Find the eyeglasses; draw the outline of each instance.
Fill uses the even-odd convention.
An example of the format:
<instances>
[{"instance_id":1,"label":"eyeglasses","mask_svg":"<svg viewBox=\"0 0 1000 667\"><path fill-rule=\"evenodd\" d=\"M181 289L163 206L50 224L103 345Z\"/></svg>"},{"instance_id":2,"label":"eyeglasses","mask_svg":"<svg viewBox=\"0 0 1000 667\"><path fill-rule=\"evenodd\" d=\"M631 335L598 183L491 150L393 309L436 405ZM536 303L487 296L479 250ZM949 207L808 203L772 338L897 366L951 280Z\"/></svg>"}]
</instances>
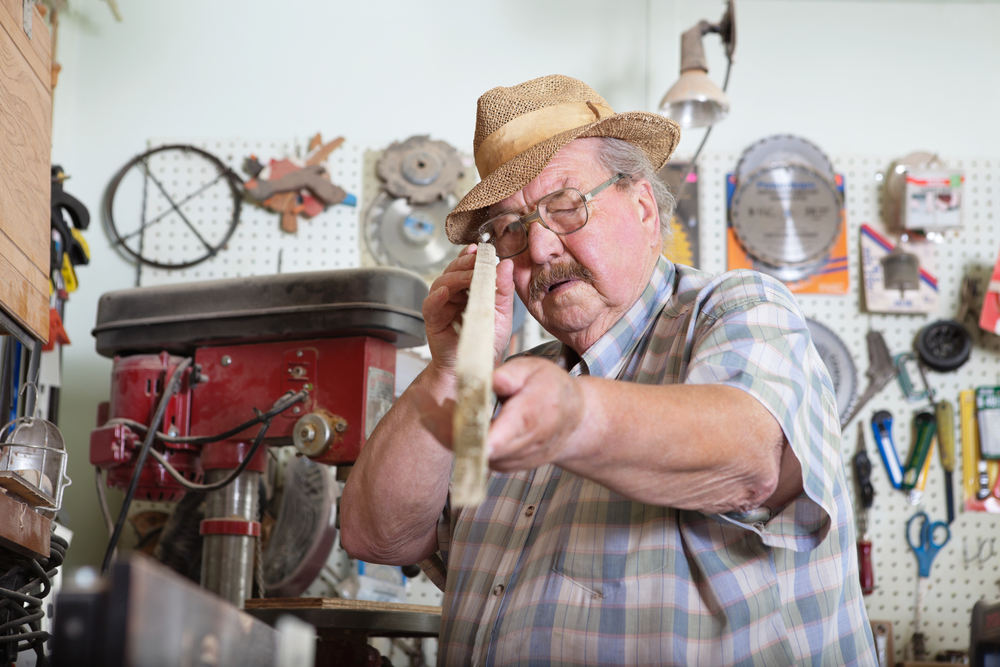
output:
<instances>
[{"instance_id":1,"label":"eyeglasses","mask_svg":"<svg viewBox=\"0 0 1000 667\"><path fill-rule=\"evenodd\" d=\"M513 212L504 213L489 220L479 227L478 233L481 241L491 243L496 247L498 259L510 258L523 252L528 246L527 230L532 222L538 222L557 235L567 235L580 230L585 226L589 218L588 203L604 190L627 176L623 173L619 173L584 195L577 188L564 188L546 195L537 201L535 212L524 216L519 216Z\"/></svg>"}]
</instances>

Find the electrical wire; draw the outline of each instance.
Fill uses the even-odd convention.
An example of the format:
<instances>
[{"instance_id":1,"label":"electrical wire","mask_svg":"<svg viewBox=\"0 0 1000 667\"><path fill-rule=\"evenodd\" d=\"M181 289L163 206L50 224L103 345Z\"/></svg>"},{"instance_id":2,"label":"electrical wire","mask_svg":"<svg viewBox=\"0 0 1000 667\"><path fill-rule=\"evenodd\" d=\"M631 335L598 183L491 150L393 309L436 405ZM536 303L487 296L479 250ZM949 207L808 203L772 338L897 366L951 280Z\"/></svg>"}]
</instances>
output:
<instances>
[{"instance_id":1,"label":"electrical wire","mask_svg":"<svg viewBox=\"0 0 1000 667\"><path fill-rule=\"evenodd\" d=\"M201 491L205 492L218 490L227 486L243 473L256 454L270 425L270 419L264 421L252 445L237 467L229 476L217 482L210 484L198 484L187 479L169 463L163 455L155 449L151 449L150 453L154 459L164 467L171 476L186 489L194 491Z\"/></svg>"},{"instance_id":2,"label":"electrical wire","mask_svg":"<svg viewBox=\"0 0 1000 667\"><path fill-rule=\"evenodd\" d=\"M159 451L152 449L150 453L167 471L174 479L188 490L197 491L213 491L223 488L233 482L246 468L254 457L262 443L273 417L292 406L295 402L304 401L308 396L308 391L302 390L293 394L287 394L278 399L269 411L261 414L261 419L262 426L249 450L239 465L229 476L217 482L205 485L192 482L186 478L169 463ZM228 434L238 433L243 427L237 427L237 429L231 430Z\"/></svg>"},{"instance_id":3,"label":"electrical wire","mask_svg":"<svg viewBox=\"0 0 1000 667\"><path fill-rule=\"evenodd\" d=\"M114 522L111 516L105 493L105 485L102 473L102 469L98 466L95 466L95 473L96 489L100 508L107 530L109 539L114 529Z\"/></svg>"},{"instance_id":4,"label":"electrical wire","mask_svg":"<svg viewBox=\"0 0 1000 667\"><path fill-rule=\"evenodd\" d=\"M36 664L45 667L49 664L44 651L45 642L50 638L50 633L42 630L39 623L45 616L43 600L51 591L51 579L63 563L68 545L66 540L54 534L50 536L50 552L48 558L33 559L13 554L4 554L2 559L9 568L2 574L5 581L28 581L17 590L0 587L0 612L6 612L5 618L16 617L0 625L0 648L9 644L15 644L15 653L33 649L36 654ZM0 653L10 654L10 649L3 649Z\"/></svg>"},{"instance_id":5,"label":"electrical wire","mask_svg":"<svg viewBox=\"0 0 1000 667\"><path fill-rule=\"evenodd\" d=\"M156 430L163 418L170 399L176 390L184 371L192 365L193 358L185 358L178 364L167 383L155 412L145 440L135 460L135 466L125 498L106 550L102 564L101 573L106 574L115 550L130 506L139 482L142 470L155 438Z\"/></svg>"},{"instance_id":6,"label":"electrical wire","mask_svg":"<svg viewBox=\"0 0 1000 667\"><path fill-rule=\"evenodd\" d=\"M308 391L303 390L293 394L287 394L274 403L271 409L263 413L258 412L255 417L220 434L209 436L174 436L161 432L156 432L156 439L164 443L179 444L208 444L227 439L286 410L296 402L304 401L308 396ZM124 418L112 418L107 421L106 425L122 424L142 434L147 434L149 430L148 426L132 419Z\"/></svg>"}]
</instances>

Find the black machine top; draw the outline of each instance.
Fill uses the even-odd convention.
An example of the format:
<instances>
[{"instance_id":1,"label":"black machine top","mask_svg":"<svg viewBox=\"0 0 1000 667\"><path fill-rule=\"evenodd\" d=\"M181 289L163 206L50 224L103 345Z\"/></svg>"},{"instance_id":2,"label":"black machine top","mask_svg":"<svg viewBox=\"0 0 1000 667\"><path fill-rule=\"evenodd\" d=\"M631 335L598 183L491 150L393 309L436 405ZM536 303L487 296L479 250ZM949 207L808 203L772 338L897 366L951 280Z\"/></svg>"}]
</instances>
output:
<instances>
[{"instance_id":1,"label":"black machine top","mask_svg":"<svg viewBox=\"0 0 1000 667\"><path fill-rule=\"evenodd\" d=\"M189 356L200 346L276 340L368 336L390 341L398 348L418 346L427 342L420 305L429 292L425 282L416 273L396 268L366 268L258 276L129 289L101 295L94 334L98 353L105 356L166 351Z\"/></svg>"}]
</instances>

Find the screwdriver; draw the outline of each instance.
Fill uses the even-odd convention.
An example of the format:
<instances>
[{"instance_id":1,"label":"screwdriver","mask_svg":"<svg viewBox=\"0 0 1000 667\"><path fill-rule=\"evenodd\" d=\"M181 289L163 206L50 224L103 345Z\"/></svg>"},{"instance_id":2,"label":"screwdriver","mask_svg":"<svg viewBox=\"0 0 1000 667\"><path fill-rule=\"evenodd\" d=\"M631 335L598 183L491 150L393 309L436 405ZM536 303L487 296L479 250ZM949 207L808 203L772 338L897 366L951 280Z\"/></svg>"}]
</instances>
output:
<instances>
[{"instance_id":1,"label":"screwdriver","mask_svg":"<svg viewBox=\"0 0 1000 667\"><path fill-rule=\"evenodd\" d=\"M944 473L946 501L947 523L951 524L954 520L955 516L953 482L953 474L955 463L954 416L954 407L948 400L940 400L935 407L935 414L937 422L937 430L940 459Z\"/></svg>"},{"instance_id":2,"label":"screwdriver","mask_svg":"<svg viewBox=\"0 0 1000 667\"><path fill-rule=\"evenodd\" d=\"M871 558L872 545L868 537L868 524L869 512L873 504L874 490L871 480L872 465L866 450L864 436L864 422L858 421L858 438L857 451L853 458L854 479L856 484L857 494L857 501L860 507L857 513L858 551L860 582L863 595L868 595L874 591L874 577Z\"/></svg>"},{"instance_id":3,"label":"screwdriver","mask_svg":"<svg viewBox=\"0 0 1000 667\"><path fill-rule=\"evenodd\" d=\"M914 424L916 432L916 441L912 446L903 477L902 490L908 490L913 489L928 457L936 429L936 421L934 415L925 411L917 414L914 419Z\"/></svg>"}]
</instances>

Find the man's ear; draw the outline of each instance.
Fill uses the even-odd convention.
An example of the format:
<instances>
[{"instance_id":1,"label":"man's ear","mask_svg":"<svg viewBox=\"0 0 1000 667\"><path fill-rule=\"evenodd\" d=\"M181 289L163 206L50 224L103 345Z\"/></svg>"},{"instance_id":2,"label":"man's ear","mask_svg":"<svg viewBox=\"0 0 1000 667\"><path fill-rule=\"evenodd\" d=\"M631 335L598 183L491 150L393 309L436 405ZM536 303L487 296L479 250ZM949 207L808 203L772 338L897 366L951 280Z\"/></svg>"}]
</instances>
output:
<instances>
[{"instance_id":1,"label":"man's ear","mask_svg":"<svg viewBox=\"0 0 1000 667\"><path fill-rule=\"evenodd\" d=\"M636 197L637 212L641 223L650 240L650 244L658 246L661 242L660 221L659 214L652 186L646 179L640 179L634 185L634 190Z\"/></svg>"}]
</instances>

